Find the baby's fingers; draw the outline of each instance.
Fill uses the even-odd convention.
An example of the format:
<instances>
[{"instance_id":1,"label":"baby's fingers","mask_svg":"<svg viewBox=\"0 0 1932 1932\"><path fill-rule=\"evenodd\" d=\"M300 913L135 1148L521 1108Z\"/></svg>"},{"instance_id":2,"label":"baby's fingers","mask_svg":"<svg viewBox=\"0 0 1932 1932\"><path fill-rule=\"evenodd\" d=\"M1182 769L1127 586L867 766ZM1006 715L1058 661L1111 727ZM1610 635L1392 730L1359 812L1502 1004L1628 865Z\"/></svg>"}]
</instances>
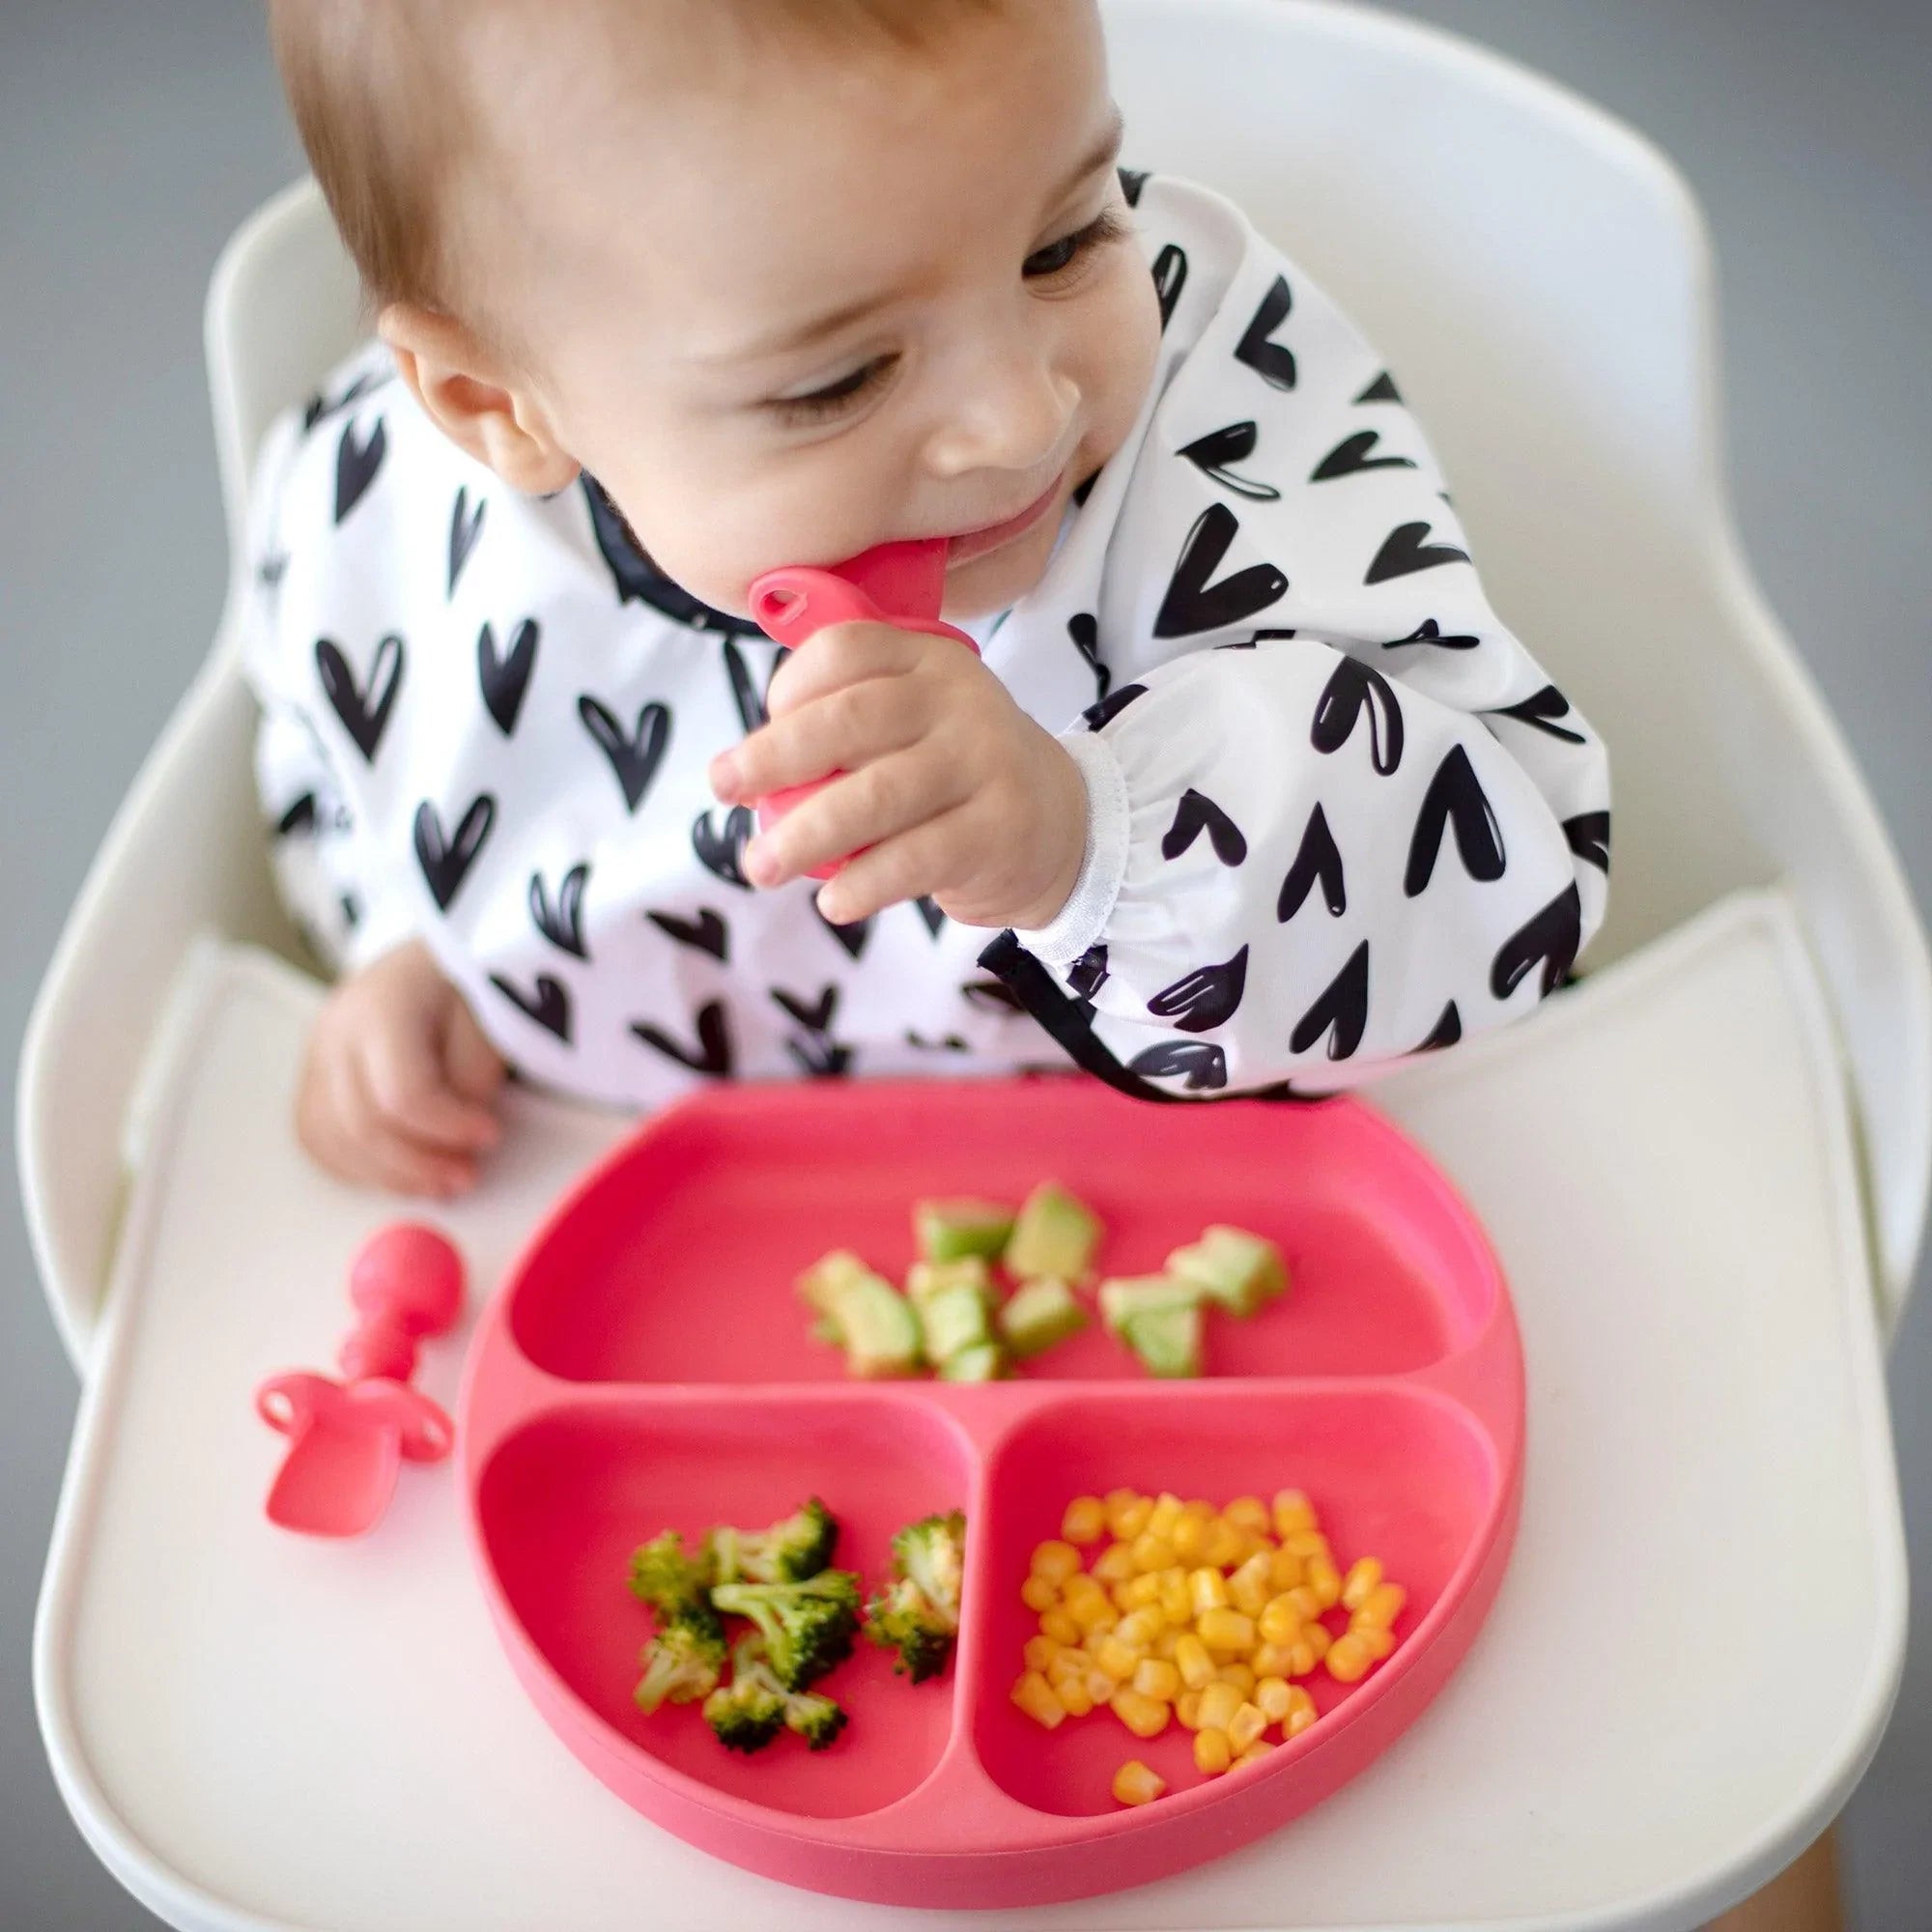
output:
<instances>
[{"instance_id":1,"label":"baby's fingers","mask_svg":"<svg viewBox=\"0 0 1932 1932\"><path fill-rule=\"evenodd\" d=\"M890 754L843 776L799 803L751 843L745 854L746 872L757 886L771 888L894 837L949 810L967 794L966 782L950 763L923 747Z\"/></svg>"},{"instance_id":2,"label":"baby's fingers","mask_svg":"<svg viewBox=\"0 0 1932 1932\"><path fill-rule=\"evenodd\" d=\"M725 804L754 799L844 770L853 770L914 743L931 722L917 681L899 677L876 677L839 688L778 718L713 760L711 775L715 794Z\"/></svg>"},{"instance_id":3,"label":"baby's fingers","mask_svg":"<svg viewBox=\"0 0 1932 1932\"><path fill-rule=\"evenodd\" d=\"M963 808L957 807L857 854L817 894L817 905L826 919L836 924L854 923L896 903L933 893L956 868L961 839L966 834Z\"/></svg>"},{"instance_id":4,"label":"baby's fingers","mask_svg":"<svg viewBox=\"0 0 1932 1932\"><path fill-rule=\"evenodd\" d=\"M438 1052L440 1042L426 1029L406 1025L378 1034L366 1043L359 1057L363 1088L378 1124L391 1136L419 1147L456 1153L471 1153L495 1146L500 1135L499 1123L488 1106L458 1092Z\"/></svg>"},{"instance_id":5,"label":"baby's fingers","mask_svg":"<svg viewBox=\"0 0 1932 1932\"><path fill-rule=\"evenodd\" d=\"M304 1146L326 1169L346 1182L442 1200L467 1192L476 1180L473 1159L415 1145L386 1125L362 1082L355 1058L345 1053L318 1069L304 1095L299 1122Z\"/></svg>"}]
</instances>

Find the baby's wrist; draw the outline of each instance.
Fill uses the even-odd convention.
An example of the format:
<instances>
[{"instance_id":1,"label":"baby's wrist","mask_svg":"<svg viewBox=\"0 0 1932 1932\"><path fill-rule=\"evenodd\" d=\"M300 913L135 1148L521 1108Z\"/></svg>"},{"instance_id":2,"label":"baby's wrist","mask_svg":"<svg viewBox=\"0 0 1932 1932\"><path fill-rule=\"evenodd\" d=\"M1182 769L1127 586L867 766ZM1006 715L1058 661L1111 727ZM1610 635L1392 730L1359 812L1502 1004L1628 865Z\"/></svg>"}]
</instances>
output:
<instances>
[{"instance_id":1,"label":"baby's wrist","mask_svg":"<svg viewBox=\"0 0 1932 1932\"><path fill-rule=\"evenodd\" d=\"M1088 846L1088 791L1080 766L1058 740L1047 736L1043 753L1050 776L1042 786L1042 805L1037 836L1039 848L1040 872L1037 882L1002 923L1018 930L1035 930L1050 926L1065 907L1081 876Z\"/></svg>"}]
</instances>

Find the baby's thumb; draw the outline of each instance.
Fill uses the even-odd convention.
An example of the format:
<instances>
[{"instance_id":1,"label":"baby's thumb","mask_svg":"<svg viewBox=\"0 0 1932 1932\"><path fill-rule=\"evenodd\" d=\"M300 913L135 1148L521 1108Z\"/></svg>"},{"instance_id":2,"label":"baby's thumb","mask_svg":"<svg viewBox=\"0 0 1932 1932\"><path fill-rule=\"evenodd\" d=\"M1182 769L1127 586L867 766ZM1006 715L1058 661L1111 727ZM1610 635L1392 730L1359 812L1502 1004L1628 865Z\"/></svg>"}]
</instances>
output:
<instances>
[{"instance_id":1,"label":"baby's thumb","mask_svg":"<svg viewBox=\"0 0 1932 1932\"><path fill-rule=\"evenodd\" d=\"M459 996L452 1000L445 1035L443 1058L446 1075L457 1094L467 1100L486 1105L494 1100L506 1076L506 1065L478 1025L466 1002Z\"/></svg>"}]
</instances>

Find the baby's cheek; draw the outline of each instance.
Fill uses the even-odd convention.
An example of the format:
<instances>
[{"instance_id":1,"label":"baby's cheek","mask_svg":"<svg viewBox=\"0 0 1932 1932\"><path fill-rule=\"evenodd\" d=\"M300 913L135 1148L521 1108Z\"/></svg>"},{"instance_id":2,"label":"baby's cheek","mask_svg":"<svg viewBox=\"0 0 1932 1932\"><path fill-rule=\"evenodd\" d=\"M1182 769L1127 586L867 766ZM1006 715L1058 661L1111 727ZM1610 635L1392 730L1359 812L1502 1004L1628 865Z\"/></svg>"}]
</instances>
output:
<instances>
[{"instance_id":1,"label":"baby's cheek","mask_svg":"<svg viewBox=\"0 0 1932 1932\"><path fill-rule=\"evenodd\" d=\"M1095 465L1110 458L1129 434L1152 380L1159 350L1160 319L1157 295L1138 249L1129 244L1119 248L1105 279L1084 309L1076 351L1079 360L1078 379L1090 405L1087 455Z\"/></svg>"}]
</instances>

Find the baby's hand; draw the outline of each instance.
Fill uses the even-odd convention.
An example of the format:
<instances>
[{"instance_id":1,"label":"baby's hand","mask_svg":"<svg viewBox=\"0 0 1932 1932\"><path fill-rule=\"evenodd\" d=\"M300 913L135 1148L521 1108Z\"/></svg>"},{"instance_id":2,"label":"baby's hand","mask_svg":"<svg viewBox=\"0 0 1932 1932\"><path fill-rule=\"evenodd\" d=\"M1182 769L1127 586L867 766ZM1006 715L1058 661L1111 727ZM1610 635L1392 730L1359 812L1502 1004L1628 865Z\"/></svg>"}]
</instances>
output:
<instances>
[{"instance_id":1,"label":"baby's hand","mask_svg":"<svg viewBox=\"0 0 1932 1932\"><path fill-rule=\"evenodd\" d=\"M866 622L828 626L788 656L771 685L770 723L712 762L714 791L724 804L745 802L838 772L845 775L795 807L746 847L744 866L754 885L770 888L857 852L818 894L819 908L833 923L850 923L900 900L929 895L954 920L973 925L1038 927L1060 913L1080 871L1087 833L1086 790L1078 766L1059 743L1021 710L997 677L955 639Z\"/></svg>"},{"instance_id":2,"label":"baby's hand","mask_svg":"<svg viewBox=\"0 0 1932 1932\"><path fill-rule=\"evenodd\" d=\"M442 976L425 946L416 941L397 948L335 986L321 1009L311 1034L297 1103L297 1128L303 1147L320 1165L341 1179L442 1199L466 1192L476 1179L476 1155L495 1145L500 1132L491 1106L505 1077L505 1065L485 1037L461 995Z\"/></svg>"}]
</instances>

